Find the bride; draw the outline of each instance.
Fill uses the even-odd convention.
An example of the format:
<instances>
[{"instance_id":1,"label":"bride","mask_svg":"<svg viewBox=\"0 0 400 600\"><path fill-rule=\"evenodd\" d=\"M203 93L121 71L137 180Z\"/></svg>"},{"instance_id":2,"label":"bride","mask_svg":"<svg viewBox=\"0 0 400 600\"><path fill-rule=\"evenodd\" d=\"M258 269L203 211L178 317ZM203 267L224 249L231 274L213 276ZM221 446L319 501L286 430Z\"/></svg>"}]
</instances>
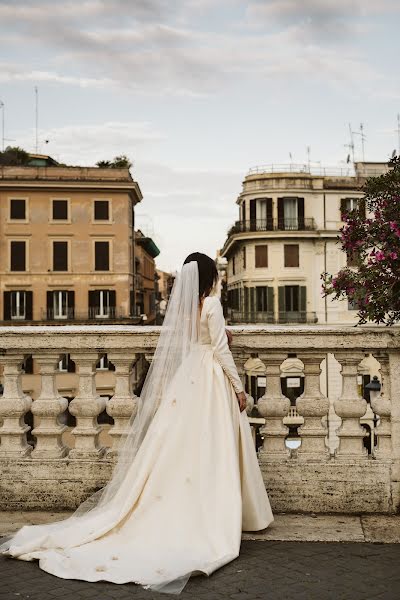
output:
<instances>
[{"instance_id":1,"label":"bride","mask_svg":"<svg viewBox=\"0 0 400 600\"><path fill-rule=\"evenodd\" d=\"M145 381L136 412L131 418L127 434L120 443L118 459L109 483L90 497L67 519L49 524L23 527L0 544L0 554L28 561L38 559L40 568L60 578L121 583L134 582L148 589L179 594L192 574L210 574L239 555L242 530L253 531L264 529L274 520L260 470L246 413L246 397L229 348L221 304L214 292L218 277L214 261L204 254L195 253L188 256L174 284L154 357Z\"/></svg>"}]
</instances>

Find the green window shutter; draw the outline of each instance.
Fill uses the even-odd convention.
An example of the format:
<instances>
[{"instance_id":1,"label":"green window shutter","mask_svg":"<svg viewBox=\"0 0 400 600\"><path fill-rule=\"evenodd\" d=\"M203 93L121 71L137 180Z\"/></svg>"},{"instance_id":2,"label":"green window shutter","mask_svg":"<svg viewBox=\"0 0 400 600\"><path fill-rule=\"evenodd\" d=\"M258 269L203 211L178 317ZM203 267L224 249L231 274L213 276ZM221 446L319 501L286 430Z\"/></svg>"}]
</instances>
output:
<instances>
[{"instance_id":1,"label":"green window shutter","mask_svg":"<svg viewBox=\"0 0 400 600\"><path fill-rule=\"evenodd\" d=\"M285 286L279 286L278 289L278 301L279 311L280 313L284 313L285 311Z\"/></svg>"},{"instance_id":2,"label":"green window shutter","mask_svg":"<svg viewBox=\"0 0 400 600\"><path fill-rule=\"evenodd\" d=\"M271 313L275 312L274 311L274 288L270 286L267 289L267 311Z\"/></svg>"},{"instance_id":3,"label":"green window shutter","mask_svg":"<svg viewBox=\"0 0 400 600\"><path fill-rule=\"evenodd\" d=\"M307 290L306 286L299 286L299 301L300 311L306 313L306 292Z\"/></svg>"},{"instance_id":4,"label":"green window shutter","mask_svg":"<svg viewBox=\"0 0 400 600\"><path fill-rule=\"evenodd\" d=\"M25 316L26 320L32 320L33 316L33 295L32 291L26 291L25 294L25 300L26 304L25 309Z\"/></svg>"}]
</instances>

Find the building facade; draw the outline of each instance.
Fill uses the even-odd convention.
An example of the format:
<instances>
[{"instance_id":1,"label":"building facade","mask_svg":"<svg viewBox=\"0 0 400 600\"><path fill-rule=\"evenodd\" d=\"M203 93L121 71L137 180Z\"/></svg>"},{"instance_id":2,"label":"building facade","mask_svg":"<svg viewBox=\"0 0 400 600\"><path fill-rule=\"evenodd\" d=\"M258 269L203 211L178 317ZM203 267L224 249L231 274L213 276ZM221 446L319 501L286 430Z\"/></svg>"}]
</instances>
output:
<instances>
[{"instance_id":1,"label":"building facade","mask_svg":"<svg viewBox=\"0 0 400 600\"><path fill-rule=\"evenodd\" d=\"M136 283L135 288L135 314L142 317L147 325L154 324L156 319L156 296L158 288L158 278L156 272L155 258L159 255L160 251L154 241L143 233L140 229L135 232L135 279Z\"/></svg>"},{"instance_id":2,"label":"building facade","mask_svg":"<svg viewBox=\"0 0 400 600\"><path fill-rule=\"evenodd\" d=\"M252 169L244 179L242 191L237 200L239 208L239 220L231 227L221 252L227 259L227 311L228 323L345 323L354 322L357 310L346 301L333 301L322 296L321 273L336 273L347 264L355 267L355 257L347 257L336 241L342 222L341 214L363 203L362 187L367 176L382 174L390 168L386 163L356 163L354 173L322 171L316 174L306 167L292 165L280 168L266 167Z\"/></svg>"},{"instance_id":3,"label":"building facade","mask_svg":"<svg viewBox=\"0 0 400 600\"><path fill-rule=\"evenodd\" d=\"M134 225L134 206L143 199L139 186L132 178L128 169L110 169L54 166L40 167L1 167L0 172L0 320L9 324L21 324L29 322L59 323L85 321L98 323L113 320L132 322L133 310L135 245L133 237Z\"/></svg>"}]
</instances>

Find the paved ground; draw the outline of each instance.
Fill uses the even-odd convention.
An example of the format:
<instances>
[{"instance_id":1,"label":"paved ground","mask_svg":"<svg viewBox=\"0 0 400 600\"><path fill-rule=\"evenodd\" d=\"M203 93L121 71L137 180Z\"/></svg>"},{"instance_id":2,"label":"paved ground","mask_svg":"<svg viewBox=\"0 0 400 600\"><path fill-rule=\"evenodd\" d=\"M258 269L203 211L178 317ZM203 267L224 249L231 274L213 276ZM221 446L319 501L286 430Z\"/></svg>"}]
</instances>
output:
<instances>
[{"instance_id":1,"label":"paved ground","mask_svg":"<svg viewBox=\"0 0 400 600\"><path fill-rule=\"evenodd\" d=\"M202 576L192 578L179 598L183 600L389 600L398 600L400 596L400 544L300 542L256 541L244 540L239 558L208 577ZM103 582L89 583L80 581L59 579L40 570L36 562L25 562L2 557L0 561L0 600L91 600L158 600L175 597L146 591L133 584L117 585Z\"/></svg>"}]
</instances>

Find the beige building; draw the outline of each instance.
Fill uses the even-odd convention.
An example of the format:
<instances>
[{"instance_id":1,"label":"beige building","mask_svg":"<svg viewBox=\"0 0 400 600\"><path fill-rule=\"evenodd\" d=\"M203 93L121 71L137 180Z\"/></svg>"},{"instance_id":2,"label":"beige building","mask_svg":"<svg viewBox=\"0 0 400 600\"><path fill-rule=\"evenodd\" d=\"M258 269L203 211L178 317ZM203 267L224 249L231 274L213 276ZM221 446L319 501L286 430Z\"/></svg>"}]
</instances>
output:
<instances>
[{"instance_id":1,"label":"beige building","mask_svg":"<svg viewBox=\"0 0 400 600\"><path fill-rule=\"evenodd\" d=\"M146 325L154 324L156 317L156 284L157 280L156 271L155 258L159 255L160 251L154 241L140 230L135 231L135 232L135 282L136 296L135 301L134 314L141 316Z\"/></svg>"},{"instance_id":2,"label":"beige building","mask_svg":"<svg viewBox=\"0 0 400 600\"><path fill-rule=\"evenodd\" d=\"M60 323L82 321L97 323L114 320L132 322L134 289L134 206L143 199L139 186L132 178L128 169L40 166L36 167L2 167L0 171L0 319L11 324L34 322Z\"/></svg>"},{"instance_id":3,"label":"beige building","mask_svg":"<svg viewBox=\"0 0 400 600\"><path fill-rule=\"evenodd\" d=\"M320 171L317 175L305 166L261 167L250 170L243 183L243 188L237 200L239 208L239 219L231 228L221 252L228 260L227 271L228 321L232 323L354 323L356 312L347 301L333 301L322 296L321 281L320 277L323 272L336 273L347 264L352 266L352 257L347 258L337 243L338 232L342 225L341 214L342 210L350 210L363 200L362 186L366 177L383 173L390 167L385 163L355 163L354 174L343 171Z\"/></svg>"}]
</instances>

